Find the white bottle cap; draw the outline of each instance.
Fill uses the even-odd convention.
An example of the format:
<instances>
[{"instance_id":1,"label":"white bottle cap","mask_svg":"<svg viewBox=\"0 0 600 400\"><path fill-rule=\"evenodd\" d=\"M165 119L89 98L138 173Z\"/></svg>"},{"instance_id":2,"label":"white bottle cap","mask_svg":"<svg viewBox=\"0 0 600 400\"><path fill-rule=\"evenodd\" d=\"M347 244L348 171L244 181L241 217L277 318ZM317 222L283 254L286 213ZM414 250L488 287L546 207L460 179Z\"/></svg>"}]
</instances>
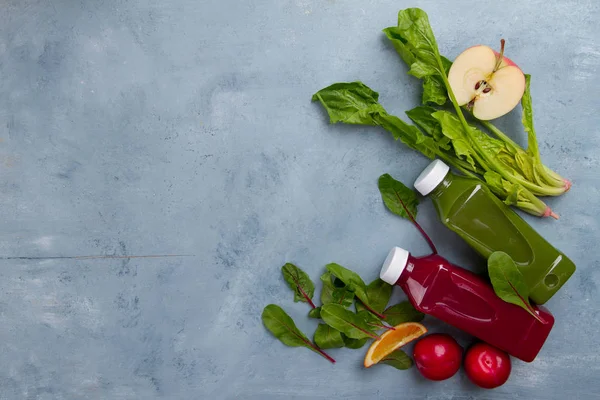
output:
<instances>
[{"instance_id":1,"label":"white bottle cap","mask_svg":"<svg viewBox=\"0 0 600 400\"><path fill-rule=\"evenodd\" d=\"M406 266L408 262L409 252L403 249L398 247L394 247L389 253L382 267L380 274L380 279L389 284L393 285L397 282Z\"/></svg>"},{"instance_id":2,"label":"white bottle cap","mask_svg":"<svg viewBox=\"0 0 600 400\"><path fill-rule=\"evenodd\" d=\"M443 180L451 168L442 161L437 159L429 164L421 173L414 183L415 189L425 196L432 192Z\"/></svg>"}]
</instances>

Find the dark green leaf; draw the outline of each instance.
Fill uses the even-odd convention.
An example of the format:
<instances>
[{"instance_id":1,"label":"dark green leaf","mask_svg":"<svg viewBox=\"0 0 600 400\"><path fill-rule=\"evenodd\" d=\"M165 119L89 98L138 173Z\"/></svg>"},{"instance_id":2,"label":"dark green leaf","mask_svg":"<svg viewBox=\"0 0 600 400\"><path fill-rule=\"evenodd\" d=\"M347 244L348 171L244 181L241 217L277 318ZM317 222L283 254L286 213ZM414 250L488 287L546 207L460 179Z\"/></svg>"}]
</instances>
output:
<instances>
[{"instance_id":1,"label":"dark green leaf","mask_svg":"<svg viewBox=\"0 0 600 400\"><path fill-rule=\"evenodd\" d=\"M319 324L315 332L313 339L316 345L323 349L337 348L344 347L345 344L341 333L337 330L326 324Z\"/></svg>"},{"instance_id":2,"label":"dark green leaf","mask_svg":"<svg viewBox=\"0 0 600 400\"><path fill-rule=\"evenodd\" d=\"M412 367L413 363L412 359L402 350L398 349L388 355L383 359L379 362L381 363L389 365L400 370L404 370L408 369Z\"/></svg>"},{"instance_id":3,"label":"dark green leaf","mask_svg":"<svg viewBox=\"0 0 600 400\"><path fill-rule=\"evenodd\" d=\"M290 316L280 307L274 304L270 304L264 308L262 315L262 321L265 327L277 338L284 344L291 347L305 347L332 361L334 361L324 353L307 338L306 335L299 330Z\"/></svg>"},{"instance_id":4,"label":"dark green leaf","mask_svg":"<svg viewBox=\"0 0 600 400\"><path fill-rule=\"evenodd\" d=\"M329 272L325 272L320 278L323 283L323 288L321 294L321 304L328 304L332 303L339 304L347 308L351 305L354 299L354 292L347 289L345 284L340 279L336 278Z\"/></svg>"},{"instance_id":5,"label":"dark green leaf","mask_svg":"<svg viewBox=\"0 0 600 400\"><path fill-rule=\"evenodd\" d=\"M428 106L418 106L406 112L409 118L427 134L435 139L438 145L445 150L450 150L450 139L443 134L440 122L431 115L439 110Z\"/></svg>"},{"instance_id":6,"label":"dark green leaf","mask_svg":"<svg viewBox=\"0 0 600 400\"><path fill-rule=\"evenodd\" d=\"M346 285L345 289L354 293L355 297L357 297L369 311L377 313L370 304L367 293L367 286L359 275L352 271L339 265L340 264L331 263L326 266L327 271L334 275Z\"/></svg>"},{"instance_id":7,"label":"dark green leaf","mask_svg":"<svg viewBox=\"0 0 600 400\"><path fill-rule=\"evenodd\" d=\"M346 347L352 349L359 349L363 347L369 339L370 338L356 339L352 339L342 334L345 346Z\"/></svg>"},{"instance_id":8,"label":"dark green leaf","mask_svg":"<svg viewBox=\"0 0 600 400\"><path fill-rule=\"evenodd\" d=\"M488 271L495 293L503 300L509 303L519 306L527 311L537 319L541 321L535 310L531 305L529 301L529 288L517 266L511 257L507 254L503 252L498 251L491 254L488 260Z\"/></svg>"},{"instance_id":9,"label":"dark green leaf","mask_svg":"<svg viewBox=\"0 0 600 400\"><path fill-rule=\"evenodd\" d=\"M350 338L356 339L371 338L377 338L377 335L373 331L373 327L366 323L363 318L341 306L336 304L327 304L322 306L321 313L321 317L325 323L343 333Z\"/></svg>"},{"instance_id":10,"label":"dark green leaf","mask_svg":"<svg viewBox=\"0 0 600 400\"><path fill-rule=\"evenodd\" d=\"M383 108L378 102L378 93L369 88L361 82L353 82L349 83L336 83L317 92L312 98L313 102L319 100L328 113L330 118L330 123L336 123L340 122L348 124L369 125L378 125L373 119L373 114L385 112Z\"/></svg>"},{"instance_id":11,"label":"dark green leaf","mask_svg":"<svg viewBox=\"0 0 600 400\"><path fill-rule=\"evenodd\" d=\"M397 27L390 27L383 30L383 31L390 40L398 53L406 64L409 66L413 64L416 60L415 56L411 47L407 42L402 36L402 31Z\"/></svg>"},{"instance_id":12,"label":"dark green leaf","mask_svg":"<svg viewBox=\"0 0 600 400\"><path fill-rule=\"evenodd\" d=\"M385 317L385 322L392 326L396 326L402 323L409 322L419 322L423 320L424 314L416 310L409 301L405 301L398 304L392 306L386 309L383 313Z\"/></svg>"},{"instance_id":13,"label":"dark green leaf","mask_svg":"<svg viewBox=\"0 0 600 400\"><path fill-rule=\"evenodd\" d=\"M321 317L320 313L321 309L321 307L317 307L315 308L310 310L308 314L309 317L311 318L320 319Z\"/></svg>"},{"instance_id":14,"label":"dark green leaf","mask_svg":"<svg viewBox=\"0 0 600 400\"><path fill-rule=\"evenodd\" d=\"M389 115L381 105L377 102L378 94L360 82L352 82L350 83L337 83L319 91L313 96L313 100L319 100L328 113L331 123L343 122L348 124L371 125L377 125L392 133L395 139L399 139L408 146L413 149L421 152L429 158L435 158L436 152L439 152L439 147L433 139L423 134L417 127L409 125L395 116Z\"/></svg>"},{"instance_id":15,"label":"dark green leaf","mask_svg":"<svg viewBox=\"0 0 600 400\"><path fill-rule=\"evenodd\" d=\"M388 284L380 279L376 279L370 283L367 287L367 296L370 305L375 311L379 312L383 312L387 305L389 301L392 294L393 286Z\"/></svg>"},{"instance_id":16,"label":"dark green leaf","mask_svg":"<svg viewBox=\"0 0 600 400\"><path fill-rule=\"evenodd\" d=\"M284 279L288 284L290 288L294 291L294 302L300 301L312 304L311 300L314 294L314 285L309 276L303 271L301 269L290 263L286 263L282 268L282 272Z\"/></svg>"},{"instance_id":17,"label":"dark green leaf","mask_svg":"<svg viewBox=\"0 0 600 400\"><path fill-rule=\"evenodd\" d=\"M401 182L396 180L388 174L384 174L379 178L378 185L383 200L387 208L395 214L402 217L411 220L415 220L417 213L417 208L419 201L415 192L407 187Z\"/></svg>"}]
</instances>

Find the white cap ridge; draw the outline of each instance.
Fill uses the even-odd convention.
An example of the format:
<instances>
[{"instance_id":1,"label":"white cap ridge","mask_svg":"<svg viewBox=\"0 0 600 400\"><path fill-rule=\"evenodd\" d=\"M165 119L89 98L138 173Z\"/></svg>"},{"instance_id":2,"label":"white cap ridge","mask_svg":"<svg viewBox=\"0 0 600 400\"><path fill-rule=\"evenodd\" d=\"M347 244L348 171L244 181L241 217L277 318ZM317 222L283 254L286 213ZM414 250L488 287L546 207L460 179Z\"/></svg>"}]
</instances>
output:
<instances>
[{"instance_id":1,"label":"white cap ridge","mask_svg":"<svg viewBox=\"0 0 600 400\"><path fill-rule=\"evenodd\" d=\"M450 169L443 161L436 159L429 164L421 173L414 183L415 189L421 193L421 195L425 196L432 192L444 179Z\"/></svg>"},{"instance_id":2,"label":"white cap ridge","mask_svg":"<svg viewBox=\"0 0 600 400\"><path fill-rule=\"evenodd\" d=\"M398 247L394 247L389 253L382 267L380 274L380 279L389 284L393 285L397 282L401 275L407 264L410 253L403 249Z\"/></svg>"}]
</instances>

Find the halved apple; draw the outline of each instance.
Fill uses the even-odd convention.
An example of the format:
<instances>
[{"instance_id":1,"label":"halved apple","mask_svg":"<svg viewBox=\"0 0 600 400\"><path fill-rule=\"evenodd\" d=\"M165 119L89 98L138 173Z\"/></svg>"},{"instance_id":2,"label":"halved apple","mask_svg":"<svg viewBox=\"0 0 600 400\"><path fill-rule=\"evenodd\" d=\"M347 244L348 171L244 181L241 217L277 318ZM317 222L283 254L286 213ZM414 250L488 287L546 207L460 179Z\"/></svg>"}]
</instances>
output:
<instances>
[{"instance_id":1,"label":"halved apple","mask_svg":"<svg viewBox=\"0 0 600 400\"><path fill-rule=\"evenodd\" d=\"M501 40L501 53L496 52L488 46L480 45L469 48L459 55L453 63L449 72L448 79L453 92L459 105L465 105L472 110L474 116L481 120L491 120L506 114L516 107L523 95L525 88L525 76L519 67L509 59L503 56L504 48L504 39Z\"/></svg>"}]
</instances>

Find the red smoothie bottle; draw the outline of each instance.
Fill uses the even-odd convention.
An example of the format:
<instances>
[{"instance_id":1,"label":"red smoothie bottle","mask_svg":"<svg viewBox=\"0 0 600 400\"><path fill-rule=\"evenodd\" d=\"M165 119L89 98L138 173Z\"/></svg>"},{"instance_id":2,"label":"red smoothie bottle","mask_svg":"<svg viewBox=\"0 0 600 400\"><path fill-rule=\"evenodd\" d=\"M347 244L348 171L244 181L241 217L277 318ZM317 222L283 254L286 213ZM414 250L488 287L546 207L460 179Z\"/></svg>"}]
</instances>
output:
<instances>
[{"instance_id":1,"label":"red smoothie bottle","mask_svg":"<svg viewBox=\"0 0 600 400\"><path fill-rule=\"evenodd\" d=\"M546 308L534 305L535 312L543 322L539 321L525 310L515 305L505 302L496 295L491 285L479 276L465 269L454 265L439 255L433 255L415 258L406 250L396 247L391 250L382 268L380 278L387 283L401 287L414 307L421 312L435 317L484 341L505 351L515 357L527 362L533 361L542 347L554 324L554 318Z\"/></svg>"}]
</instances>

